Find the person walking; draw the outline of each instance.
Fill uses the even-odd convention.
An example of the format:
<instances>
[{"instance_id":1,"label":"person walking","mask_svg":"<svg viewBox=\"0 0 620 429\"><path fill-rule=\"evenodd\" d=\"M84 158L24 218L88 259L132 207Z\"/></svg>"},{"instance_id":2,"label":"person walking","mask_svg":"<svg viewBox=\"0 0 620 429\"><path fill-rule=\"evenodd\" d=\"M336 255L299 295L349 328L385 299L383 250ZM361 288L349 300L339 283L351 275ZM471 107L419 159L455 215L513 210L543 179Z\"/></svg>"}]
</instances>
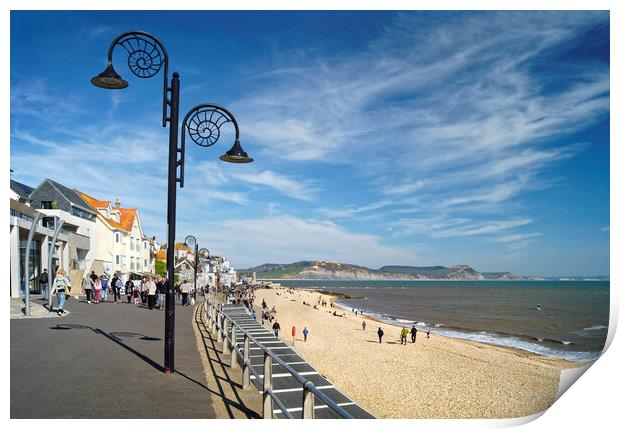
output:
<instances>
[{"instance_id":1,"label":"person walking","mask_svg":"<svg viewBox=\"0 0 620 429\"><path fill-rule=\"evenodd\" d=\"M409 330L405 327L403 327L401 331L401 346L402 344L406 345L407 343L407 335L409 334Z\"/></svg>"},{"instance_id":2,"label":"person walking","mask_svg":"<svg viewBox=\"0 0 620 429\"><path fill-rule=\"evenodd\" d=\"M118 278L115 273L110 280L109 284L110 290L113 295L113 299L116 304L117 299L116 284Z\"/></svg>"},{"instance_id":3,"label":"person walking","mask_svg":"<svg viewBox=\"0 0 620 429\"><path fill-rule=\"evenodd\" d=\"M189 306L189 298L188 300L190 290L190 286L187 281L188 280L183 280L182 284L180 286L180 290L182 297L182 305L185 306Z\"/></svg>"},{"instance_id":4,"label":"person walking","mask_svg":"<svg viewBox=\"0 0 620 429\"><path fill-rule=\"evenodd\" d=\"M101 297L101 292L102 288L101 281L99 277L95 275L94 286L94 303L99 304Z\"/></svg>"},{"instance_id":5,"label":"person walking","mask_svg":"<svg viewBox=\"0 0 620 429\"><path fill-rule=\"evenodd\" d=\"M278 337L278 334L281 327L277 320L276 320L272 327L275 337Z\"/></svg>"},{"instance_id":6,"label":"person walking","mask_svg":"<svg viewBox=\"0 0 620 429\"><path fill-rule=\"evenodd\" d=\"M49 283L49 279L48 270L44 269L42 274L40 275L39 280L43 297L46 301L49 300L49 291L48 287Z\"/></svg>"},{"instance_id":7,"label":"person walking","mask_svg":"<svg viewBox=\"0 0 620 429\"><path fill-rule=\"evenodd\" d=\"M135 286L134 285L132 280L128 279L125 284L125 296L126 294L127 303L131 303L131 301L133 297L133 290Z\"/></svg>"},{"instance_id":8,"label":"person walking","mask_svg":"<svg viewBox=\"0 0 620 429\"><path fill-rule=\"evenodd\" d=\"M379 339L379 343L382 343L382 338L384 334L384 331L380 328L382 327L379 327L377 333Z\"/></svg>"},{"instance_id":9,"label":"person walking","mask_svg":"<svg viewBox=\"0 0 620 429\"><path fill-rule=\"evenodd\" d=\"M86 276L83 282L83 289L86 295L86 300L87 304L91 304L92 294L93 294L94 282L93 274Z\"/></svg>"},{"instance_id":10,"label":"person walking","mask_svg":"<svg viewBox=\"0 0 620 429\"><path fill-rule=\"evenodd\" d=\"M147 296L148 306L149 310L153 310L155 303L155 297L157 288L155 283L153 279L149 279L146 283L147 287Z\"/></svg>"},{"instance_id":11,"label":"person walking","mask_svg":"<svg viewBox=\"0 0 620 429\"><path fill-rule=\"evenodd\" d=\"M414 343L416 342L416 338L417 330L415 326L416 325L412 325L411 332L411 342Z\"/></svg>"},{"instance_id":12,"label":"person walking","mask_svg":"<svg viewBox=\"0 0 620 429\"><path fill-rule=\"evenodd\" d=\"M64 308L66 298L66 294L70 289L71 285L65 277L65 272L63 269L59 269L53 283L52 288L50 292L51 294L56 293L57 297L58 305L58 315L61 316L65 313Z\"/></svg>"},{"instance_id":13,"label":"person walking","mask_svg":"<svg viewBox=\"0 0 620 429\"><path fill-rule=\"evenodd\" d=\"M303 331L302 331L304 338L304 342L308 341L307 340L307 336L309 332L307 328L308 327L304 327Z\"/></svg>"},{"instance_id":14,"label":"person walking","mask_svg":"<svg viewBox=\"0 0 620 429\"><path fill-rule=\"evenodd\" d=\"M367 325L365 321L365 319L362 323L362 328L364 332L365 330Z\"/></svg>"},{"instance_id":15,"label":"person walking","mask_svg":"<svg viewBox=\"0 0 620 429\"><path fill-rule=\"evenodd\" d=\"M140 293L139 288L134 286L132 289L131 295L130 296L132 297L134 304L134 305L138 305L140 301Z\"/></svg>"},{"instance_id":16,"label":"person walking","mask_svg":"<svg viewBox=\"0 0 620 429\"><path fill-rule=\"evenodd\" d=\"M166 297L167 281L168 280L163 277L161 277L158 285L160 301L159 304L159 309L163 310L165 309Z\"/></svg>"},{"instance_id":17,"label":"person walking","mask_svg":"<svg viewBox=\"0 0 620 429\"><path fill-rule=\"evenodd\" d=\"M140 286L140 294L143 305L147 303L148 289L147 283L147 279L148 278L144 277L141 279Z\"/></svg>"},{"instance_id":18,"label":"person walking","mask_svg":"<svg viewBox=\"0 0 620 429\"><path fill-rule=\"evenodd\" d=\"M102 274L101 278L100 276L101 282L101 299L103 302L107 302L108 292L108 277L104 274Z\"/></svg>"}]
</instances>

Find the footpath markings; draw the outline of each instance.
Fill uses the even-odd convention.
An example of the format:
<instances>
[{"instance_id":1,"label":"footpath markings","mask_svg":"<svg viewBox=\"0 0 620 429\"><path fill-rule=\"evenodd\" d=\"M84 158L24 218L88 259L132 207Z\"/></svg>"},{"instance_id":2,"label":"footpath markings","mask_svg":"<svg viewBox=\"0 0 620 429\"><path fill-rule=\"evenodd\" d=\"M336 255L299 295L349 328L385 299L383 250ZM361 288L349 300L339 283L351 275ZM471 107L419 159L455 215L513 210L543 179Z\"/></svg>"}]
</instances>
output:
<instances>
[{"instance_id":1,"label":"footpath markings","mask_svg":"<svg viewBox=\"0 0 620 429\"><path fill-rule=\"evenodd\" d=\"M271 330L264 327L256 320L249 316L242 305L227 304L223 307L222 311L235 322L237 345L243 354L244 332L248 333L260 343L270 350L286 363L293 366L296 371L313 384L332 400L355 418L375 418L373 416L341 392L298 354L294 349L275 336ZM289 412L296 418L302 418L303 388L295 378L278 363L272 363L272 388ZM250 350L250 359L252 367L258 372L259 378L251 374L251 381L257 388L262 394L262 381L264 370L264 352L251 341ZM315 396L315 418L340 418L340 416ZM282 412L274 402L274 412L275 416L281 416Z\"/></svg>"}]
</instances>

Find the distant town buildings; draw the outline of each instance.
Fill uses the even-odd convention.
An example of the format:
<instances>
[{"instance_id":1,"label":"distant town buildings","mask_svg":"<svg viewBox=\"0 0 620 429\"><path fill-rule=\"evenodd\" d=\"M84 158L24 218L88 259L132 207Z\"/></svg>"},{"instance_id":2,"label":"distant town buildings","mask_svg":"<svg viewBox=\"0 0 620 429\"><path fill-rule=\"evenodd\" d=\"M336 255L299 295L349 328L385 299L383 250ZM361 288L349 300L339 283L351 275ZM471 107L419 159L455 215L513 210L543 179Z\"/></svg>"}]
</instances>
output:
<instances>
[{"instance_id":1,"label":"distant town buildings","mask_svg":"<svg viewBox=\"0 0 620 429\"><path fill-rule=\"evenodd\" d=\"M27 283L31 293L40 293L39 276L48 265L48 258L51 251L53 270L60 267L64 269L75 286L79 288L84 277L93 271L98 275L117 276L124 282L129 279L138 281L143 275L165 274L167 244L159 245L154 237L146 235L143 229L138 209L122 207L120 200L103 200L46 178L40 185L34 188L14 180L10 180L10 296L16 297L24 293ZM223 256L212 255L208 258L196 258L194 250L183 243L175 243L175 273L180 281L186 280L193 283L196 269L198 287L224 285L230 285L238 280L236 271ZM28 236L37 213L41 214L31 245L30 264L30 279L26 280L25 257ZM63 222L53 250L50 243L61 219ZM161 268L156 271L156 260Z\"/></svg>"},{"instance_id":2,"label":"distant town buildings","mask_svg":"<svg viewBox=\"0 0 620 429\"><path fill-rule=\"evenodd\" d=\"M39 276L47 266L49 252L52 252L52 266L64 268L73 283L81 281L87 273L105 274L109 276L116 274L124 280L140 278L143 274L155 274L154 260L157 248L155 238L144 234L137 208L123 208L118 200L114 203L98 199L49 179L45 179L38 187L34 188L13 180L10 181L10 251L11 257L10 296L17 296L24 291L28 282L31 293L40 293ZM37 226L31 247L30 266L31 279L26 283L24 261L28 235L37 212L43 214ZM59 219L64 221L54 249L49 249Z\"/></svg>"}]
</instances>

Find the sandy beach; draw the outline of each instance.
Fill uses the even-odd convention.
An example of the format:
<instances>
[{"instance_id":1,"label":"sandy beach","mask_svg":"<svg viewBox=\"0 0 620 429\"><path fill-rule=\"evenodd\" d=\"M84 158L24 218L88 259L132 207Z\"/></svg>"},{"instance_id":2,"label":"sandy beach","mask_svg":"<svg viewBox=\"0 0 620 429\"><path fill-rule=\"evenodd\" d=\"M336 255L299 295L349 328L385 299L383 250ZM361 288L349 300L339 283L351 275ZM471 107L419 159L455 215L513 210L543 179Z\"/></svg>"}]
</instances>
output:
<instances>
[{"instance_id":1,"label":"sandy beach","mask_svg":"<svg viewBox=\"0 0 620 429\"><path fill-rule=\"evenodd\" d=\"M345 317L336 317L329 313L334 310L330 306L313 308L319 301L320 293L296 289L291 293L285 288L258 290L255 302L259 307L264 298L270 308L275 305L277 319L282 327L281 336L288 344L293 343L292 326L296 327L295 349L321 373L353 399L376 416L382 418L505 418L526 416L542 411L550 406L555 399L559 382L560 370L581 364L541 356L517 350L445 337L431 333L430 339L420 330L415 344L410 343L409 338L406 346L400 343L400 328L345 311ZM377 334L379 325L384 331L383 343L379 344ZM302 330L305 326L309 331L307 342L303 342ZM322 295L329 303L334 299L330 296ZM362 330L362 320L367 322L366 331ZM304 300L312 306L303 305Z\"/></svg>"}]
</instances>

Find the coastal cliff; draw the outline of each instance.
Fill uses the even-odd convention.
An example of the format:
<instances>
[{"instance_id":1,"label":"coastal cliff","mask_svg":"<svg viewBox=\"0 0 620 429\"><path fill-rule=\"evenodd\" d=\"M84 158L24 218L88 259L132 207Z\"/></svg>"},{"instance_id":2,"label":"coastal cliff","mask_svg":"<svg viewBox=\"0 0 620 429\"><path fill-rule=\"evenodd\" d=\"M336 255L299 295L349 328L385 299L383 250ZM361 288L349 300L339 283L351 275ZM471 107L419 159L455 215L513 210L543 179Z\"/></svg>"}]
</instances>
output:
<instances>
[{"instance_id":1,"label":"coastal cliff","mask_svg":"<svg viewBox=\"0 0 620 429\"><path fill-rule=\"evenodd\" d=\"M376 270L361 266L330 261L301 261L288 264L265 264L242 271L248 273L256 272L258 278L283 279L334 280L509 280L520 279L521 277L508 272L481 273L467 265L418 267L408 266L385 266Z\"/></svg>"}]
</instances>

